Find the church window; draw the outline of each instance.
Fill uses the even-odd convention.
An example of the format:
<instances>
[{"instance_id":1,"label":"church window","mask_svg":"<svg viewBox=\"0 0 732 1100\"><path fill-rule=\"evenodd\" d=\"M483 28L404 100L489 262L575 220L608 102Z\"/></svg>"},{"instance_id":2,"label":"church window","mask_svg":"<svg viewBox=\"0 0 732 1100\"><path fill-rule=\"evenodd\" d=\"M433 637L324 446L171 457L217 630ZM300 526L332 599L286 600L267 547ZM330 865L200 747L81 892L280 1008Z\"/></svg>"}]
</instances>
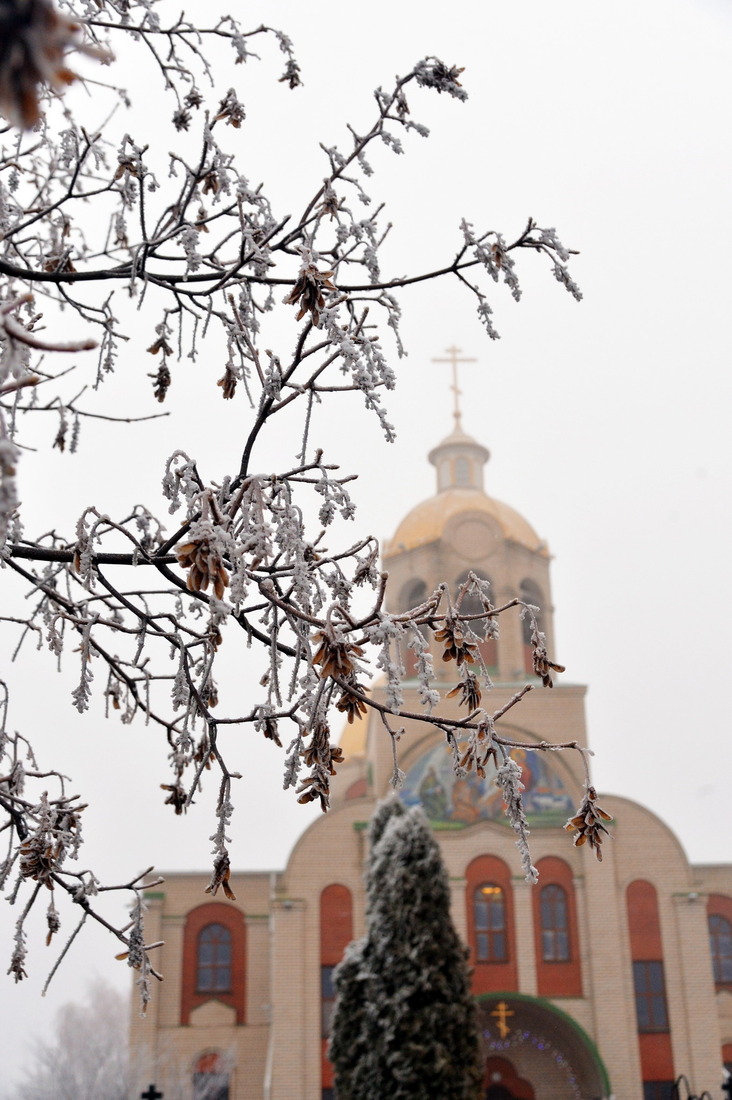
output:
<instances>
[{"instance_id":1,"label":"church window","mask_svg":"<svg viewBox=\"0 0 732 1100\"><path fill-rule=\"evenodd\" d=\"M426 582L418 579L413 579L406 584L402 589L399 603L399 611L407 611L418 605L426 599L428 594Z\"/></svg>"},{"instance_id":2,"label":"church window","mask_svg":"<svg viewBox=\"0 0 732 1100\"><path fill-rule=\"evenodd\" d=\"M563 997L582 996L582 974L573 870L567 862L555 856L543 856L537 863L540 887L532 892L536 962L537 993L545 997Z\"/></svg>"},{"instance_id":3,"label":"church window","mask_svg":"<svg viewBox=\"0 0 732 1100\"><path fill-rule=\"evenodd\" d=\"M183 1027L191 1023L191 1013L213 998L234 1010L237 1025L244 1025L246 1021L247 987L247 932L245 914L231 903L210 902L192 909L186 916L183 938L183 951L181 981L180 1022Z\"/></svg>"},{"instance_id":4,"label":"church window","mask_svg":"<svg viewBox=\"0 0 732 1100\"><path fill-rule=\"evenodd\" d=\"M218 1053L208 1053L198 1059L193 1075L193 1100L229 1100L229 1075L222 1063Z\"/></svg>"},{"instance_id":5,"label":"church window","mask_svg":"<svg viewBox=\"0 0 732 1100\"><path fill-rule=\"evenodd\" d=\"M472 859L465 868L466 939L470 947L471 961L474 965L472 988L475 995L497 991L519 990L516 954L513 892L511 870L506 863L495 855L483 854Z\"/></svg>"},{"instance_id":6,"label":"church window","mask_svg":"<svg viewBox=\"0 0 732 1100\"><path fill-rule=\"evenodd\" d=\"M664 967L662 961L634 961L633 972L638 1031L642 1033L657 1032L667 1032L669 1028L665 989Z\"/></svg>"},{"instance_id":7,"label":"church window","mask_svg":"<svg viewBox=\"0 0 732 1100\"><path fill-rule=\"evenodd\" d=\"M570 959L567 897L563 888L555 883L541 888L540 903L542 958L546 962L564 962Z\"/></svg>"},{"instance_id":8,"label":"church window","mask_svg":"<svg viewBox=\"0 0 732 1100\"><path fill-rule=\"evenodd\" d=\"M353 902L350 889L343 884L333 883L323 889L320 899L320 995L321 1017L321 1084L323 1097L327 1096L334 1086L333 1068L327 1057L327 1041L330 1035L335 1002L334 971L342 959L346 947L353 940Z\"/></svg>"},{"instance_id":9,"label":"church window","mask_svg":"<svg viewBox=\"0 0 732 1100\"><path fill-rule=\"evenodd\" d=\"M476 888L473 901L475 936L476 958L478 962L504 962L507 958L506 918L504 894L501 887L493 883L485 883Z\"/></svg>"},{"instance_id":10,"label":"church window","mask_svg":"<svg viewBox=\"0 0 732 1100\"><path fill-rule=\"evenodd\" d=\"M471 466L469 460L464 456L459 456L455 461L455 482L456 486L463 487L470 486L471 482Z\"/></svg>"},{"instance_id":11,"label":"church window","mask_svg":"<svg viewBox=\"0 0 732 1100\"><path fill-rule=\"evenodd\" d=\"M321 965L321 1036L327 1039L330 1035L336 996L333 975L335 970L334 966Z\"/></svg>"},{"instance_id":12,"label":"church window","mask_svg":"<svg viewBox=\"0 0 732 1100\"><path fill-rule=\"evenodd\" d=\"M643 1082L643 1100L674 1100L674 1097L678 1096L674 1081L670 1080L665 1080L657 1081L649 1080Z\"/></svg>"},{"instance_id":13,"label":"church window","mask_svg":"<svg viewBox=\"0 0 732 1100\"><path fill-rule=\"evenodd\" d=\"M709 935L715 983L720 984L732 983L732 924L723 916L716 914L711 914L708 918Z\"/></svg>"},{"instance_id":14,"label":"church window","mask_svg":"<svg viewBox=\"0 0 732 1100\"><path fill-rule=\"evenodd\" d=\"M214 994L231 990L232 943L230 930L221 924L214 923L205 926L198 935L196 992Z\"/></svg>"}]
</instances>

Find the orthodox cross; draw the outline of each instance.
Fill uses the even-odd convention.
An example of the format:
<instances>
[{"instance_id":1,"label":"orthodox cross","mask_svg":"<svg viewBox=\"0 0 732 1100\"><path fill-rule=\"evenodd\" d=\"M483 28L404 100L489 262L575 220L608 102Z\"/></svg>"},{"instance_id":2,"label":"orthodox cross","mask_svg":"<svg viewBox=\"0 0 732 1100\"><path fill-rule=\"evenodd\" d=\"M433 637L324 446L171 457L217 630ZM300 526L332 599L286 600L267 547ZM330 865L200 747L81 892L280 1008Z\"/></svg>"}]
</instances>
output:
<instances>
[{"instance_id":1,"label":"orthodox cross","mask_svg":"<svg viewBox=\"0 0 732 1100\"><path fill-rule=\"evenodd\" d=\"M140 1094L141 1100L163 1100L163 1093L157 1090L154 1084L152 1082L146 1091Z\"/></svg>"},{"instance_id":2,"label":"orthodox cross","mask_svg":"<svg viewBox=\"0 0 732 1100\"><path fill-rule=\"evenodd\" d=\"M497 1026L501 1039L505 1039L510 1032L507 1022L507 1017L514 1016L514 1011L507 1008L506 1002L502 1001L497 1004L495 1009L491 1011L490 1015L497 1017Z\"/></svg>"},{"instance_id":3,"label":"orthodox cross","mask_svg":"<svg viewBox=\"0 0 732 1100\"><path fill-rule=\"evenodd\" d=\"M475 358L464 357L460 357L461 350L454 345L445 350L449 358L433 358L431 362L444 363L450 363L452 368L452 384L451 388L454 395L454 407L453 414L455 421L455 426L456 430L461 428L461 414L459 404L459 399L461 392L458 387L458 373L457 369L458 363L473 363L477 361Z\"/></svg>"}]
</instances>

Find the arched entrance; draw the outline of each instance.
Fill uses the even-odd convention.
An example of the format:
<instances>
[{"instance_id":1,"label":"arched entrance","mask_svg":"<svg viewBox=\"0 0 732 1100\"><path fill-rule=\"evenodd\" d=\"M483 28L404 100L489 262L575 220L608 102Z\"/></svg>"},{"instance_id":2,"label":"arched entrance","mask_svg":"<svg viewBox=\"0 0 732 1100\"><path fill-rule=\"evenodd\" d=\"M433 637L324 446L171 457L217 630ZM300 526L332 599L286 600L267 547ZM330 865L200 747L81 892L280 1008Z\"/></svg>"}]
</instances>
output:
<instances>
[{"instance_id":1,"label":"arched entrance","mask_svg":"<svg viewBox=\"0 0 732 1100\"><path fill-rule=\"evenodd\" d=\"M484 1100L536 1100L536 1094L531 1083L519 1077L513 1064L508 1058L497 1056L491 1056L486 1060L484 1079Z\"/></svg>"},{"instance_id":2,"label":"arched entrance","mask_svg":"<svg viewBox=\"0 0 732 1100\"><path fill-rule=\"evenodd\" d=\"M478 996L479 1018L485 1062L484 1100L599 1100L610 1096L610 1084L607 1072L595 1045L578 1023L545 999L507 992L486 994Z\"/></svg>"}]
</instances>

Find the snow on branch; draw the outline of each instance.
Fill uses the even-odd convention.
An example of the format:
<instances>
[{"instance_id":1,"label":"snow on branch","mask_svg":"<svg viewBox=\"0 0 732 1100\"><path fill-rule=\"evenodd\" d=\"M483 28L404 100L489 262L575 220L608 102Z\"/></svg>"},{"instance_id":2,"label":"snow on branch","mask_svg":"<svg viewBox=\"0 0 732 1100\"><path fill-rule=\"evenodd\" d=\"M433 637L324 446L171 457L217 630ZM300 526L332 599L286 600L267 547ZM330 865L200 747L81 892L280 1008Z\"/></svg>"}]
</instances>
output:
<instances>
[{"instance_id":1,"label":"snow on branch","mask_svg":"<svg viewBox=\"0 0 732 1100\"><path fill-rule=\"evenodd\" d=\"M242 139L255 96L254 40L266 78L273 52L278 63L269 94L304 95L293 45L281 30L262 25L248 31L232 14L206 25L169 3L144 0L4 0L0 22L0 207L0 578L21 611L0 616L19 661L72 667L71 704L83 715L99 696L109 717L144 722L165 748L171 771L160 776L161 800L175 816L190 811L196 791L219 775L211 892L230 894L230 825L247 731L284 750L284 784L300 802L328 807L343 752L333 741L333 721L359 722L375 711L394 752L393 784L402 782L397 749L407 721L445 735L459 773L500 761L499 779L527 873L531 867L512 744L495 725L535 685L532 680L498 711L487 706L492 685L479 651L506 614L528 614L536 680L549 688L561 668L548 653L533 608L516 600L495 608L483 580L472 574L453 603L444 584L415 608L393 612L375 538L355 528L354 471L342 470L319 435L355 394L389 442L396 436L386 406L401 355L399 288L445 278L466 287L490 336L497 336L487 290L520 299L519 256L534 252L573 296L581 296L568 269L573 252L531 218L516 236L463 221L453 251L424 270L391 273L383 245L392 228L385 201L372 201L376 148L403 154L429 131L411 112L435 91L466 109L461 67L429 56L373 96L371 122L358 131L343 120L343 141L321 148L319 170L293 174L289 209L276 209L254 166L242 162ZM75 871L85 803L68 793L63 758L41 772L32 753L33 730L10 733L6 722L0 734L0 827L6 846L0 876L20 910L9 967L17 981L28 971L26 915L45 900L48 937L56 937L74 906L82 910L61 957L89 919L99 921L121 942L146 1002L152 969L144 936L144 875L110 888L101 869ZM22 499L34 518L43 493L23 472L23 449L36 446L51 413L48 447L57 462L85 448L81 419L102 418L115 434L176 404L183 368L195 364L197 413L213 422L235 404L238 427L223 467L209 470L195 455L195 434L166 461L137 461L163 480L155 502L120 511L113 499L26 532ZM158 84L155 112L142 111L125 88L132 74L112 58L131 53ZM257 672L259 688L243 707L218 656L224 647ZM99 904L106 890L127 890L133 903L131 925L118 928ZM74 76L67 64L73 53L94 93L75 104L62 93ZM589 801L576 828L598 851L601 823ZM415 713L404 704L405 662L413 657L419 688ZM277 441L276 469L258 466L266 439ZM455 676L448 692L439 690L432 657ZM374 671L386 675L386 704L369 686ZM108 399L105 384L118 371L129 385ZM482 610L466 615L460 602L468 589ZM147 459L144 428L134 438L139 458Z\"/></svg>"}]
</instances>

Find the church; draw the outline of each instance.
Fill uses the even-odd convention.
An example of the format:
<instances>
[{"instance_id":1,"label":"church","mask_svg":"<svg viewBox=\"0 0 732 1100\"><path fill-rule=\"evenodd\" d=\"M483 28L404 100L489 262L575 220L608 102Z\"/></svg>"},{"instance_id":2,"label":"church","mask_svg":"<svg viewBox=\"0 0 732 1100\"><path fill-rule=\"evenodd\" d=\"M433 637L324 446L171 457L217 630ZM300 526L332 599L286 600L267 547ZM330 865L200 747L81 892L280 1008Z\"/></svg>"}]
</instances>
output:
<instances>
[{"instance_id":1,"label":"church","mask_svg":"<svg viewBox=\"0 0 732 1100\"><path fill-rule=\"evenodd\" d=\"M533 861L541 875L535 887L525 882L499 790L488 780L455 776L442 734L407 725L399 763L406 776L400 795L408 805L421 805L437 837L450 878L453 922L467 945L482 1034L485 1100L671 1100L673 1081L683 1073L696 1091L720 1099L724 1063L732 1069L732 865L691 865L670 828L642 805L616 796L599 799L613 819L600 863L589 845L574 847L563 827L582 800L584 775L579 752L519 752ZM377 802L388 793L393 766L390 743L373 710L346 727L340 742L345 759L333 781L332 809L300 836L283 871L231 874L235 902L204 895L207 873L166 873L164 884L148 895L147 936L164 942L158 961L165 976L143 1020L133 1007L131 1040L140 1093L152 1081L168 1100L332 1100L336 1092L326 1047L334 1001L333 972L347 944L364 933L364 871L368 848L368 823ZM549 549L525 517L487 493L483 481L489 450L463 432L457 411L454 430L428 454L436 473L436 494L407 513L383 551L392 611L413 607L443 580L456 590L470 571L489 581L496 606L516 597L542 609L540 625L554 654ZM531 692L498 723L502 735L526 743L576 741L585 746L584 687L559 678L552 691ZM534 675L526 621L501 616L500 637L480 644L492 682L491 711L499 710ZM419 711L413 650L406 649L405 707ZM444 668L433 639L435 668Z\"/></svg>"}]
</instances>

